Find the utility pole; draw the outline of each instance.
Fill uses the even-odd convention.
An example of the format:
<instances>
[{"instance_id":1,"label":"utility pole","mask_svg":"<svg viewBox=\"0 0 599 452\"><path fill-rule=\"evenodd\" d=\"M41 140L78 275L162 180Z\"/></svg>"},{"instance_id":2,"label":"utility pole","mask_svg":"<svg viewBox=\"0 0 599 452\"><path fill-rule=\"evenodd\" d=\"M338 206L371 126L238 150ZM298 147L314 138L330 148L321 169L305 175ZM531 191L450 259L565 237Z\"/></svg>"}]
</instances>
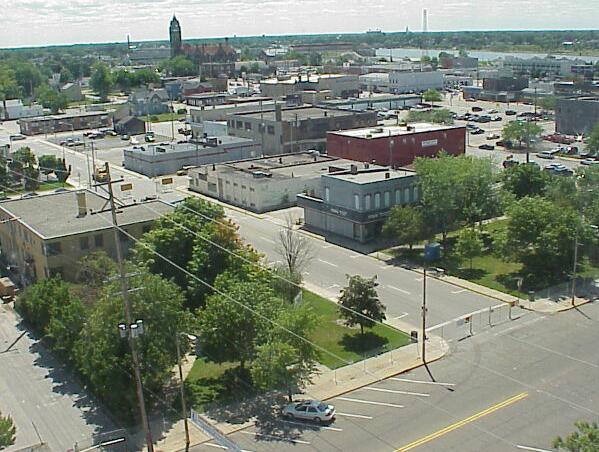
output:
<instances>
[{"instance_id":1,"label":"utility pole","mask_svg":"<svg viewBox=\"0 0 599 452\"><path fill-rule=\"evenodd\" d=\"M422 305L422 331L421 338L422 342L421 347L421 351L423 364L426 364L426 315L427 311L426 304L426 287L427 271L426 266L423 269L423 282Z\"/></svg>"},{"instance_id":2,"label":"utility pole","mask_svg":"<svg viewBox=\"0 0 599 452\"><path fill-rule=\"evenodd\" d=\"M109 162L105 162L105 167L109 197L110 207L113 225L117 262L119 272L122 296L124 304L126 321L128 326L132 324L132 319L130 305L128 296L127 277L122 255L120 235L117 218L115 201L110 172ZM146 410L141 378L139 360L133 335L129 333L128 340L131 351L134 368L137 395L143 429L145 434L148 452L154 452L153 442L149 423Z\"/></svg>"},{"instance_id":3,"label":"utility pole","mask_svg":"<svg viewBox=\"0 0 599 452\"><path fill-rule=\"evenodd\" d=\"M91 145L92 164L93 175L94 174L96 173L95 152L95 144L92 140ZM95 185L94 187L95 191L97 191L97 187Z\"/></svg>"}]
</instances>

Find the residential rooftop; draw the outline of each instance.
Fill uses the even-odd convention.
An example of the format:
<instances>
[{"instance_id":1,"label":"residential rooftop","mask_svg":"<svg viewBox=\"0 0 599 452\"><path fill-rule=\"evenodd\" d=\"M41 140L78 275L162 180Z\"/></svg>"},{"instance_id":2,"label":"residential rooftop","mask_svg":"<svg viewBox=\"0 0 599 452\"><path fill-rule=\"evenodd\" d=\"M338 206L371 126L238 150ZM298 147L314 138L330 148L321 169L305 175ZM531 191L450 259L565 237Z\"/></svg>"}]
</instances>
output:
<instances>
[{"instance_id":1,"label":"residential rooftop","mask_svg":"<svg viewBox=\"0 0 599 452\"><path fill-rule=\"evenodd\" d=\"M461 126L443 125L428 123L412 123L406 126L382 126L362 128L328 132L328 133L342 136L365 139L373 139L397 136L409 135L419 133L458 129L465 127Z\"/></svg>"},{"instance_id":2,"label":"residential rooftop","mask_svg":"<svg viewBox=\"0 0 599 452\"><path fill-rule=\"evenodd\" d=\"M109 211L101 213L92 213L107 208L108 199L88 190L72 191L42 195L28 198L9 200L0 203L0 211L6 212L10 217L15 218L35 233L44 239L56 238L108 229L112 227L111 215ZM119 225L124 227L128 225L155 220L161 216L172 211L173 207L159 200L140 203L123 209L118 209L117 218ZM76 192L85 192L86 196L87 215L80 217Z\"/></svg>"}]
</instances>

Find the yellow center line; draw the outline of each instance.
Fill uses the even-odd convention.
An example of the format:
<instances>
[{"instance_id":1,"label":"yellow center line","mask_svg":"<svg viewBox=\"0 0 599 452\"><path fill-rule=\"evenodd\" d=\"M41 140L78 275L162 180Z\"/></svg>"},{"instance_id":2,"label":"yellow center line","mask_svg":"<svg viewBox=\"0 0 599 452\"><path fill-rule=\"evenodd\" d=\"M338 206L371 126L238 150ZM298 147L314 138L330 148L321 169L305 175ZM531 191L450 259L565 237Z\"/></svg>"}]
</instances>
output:
<instances>
[{"instance_id":1,"label":"yellow center line","mask_svg":"<svg viewBox=\"0 0 599 452\"><path fill-rule=\"evenodd\" d=\"M501 409L519 401L527 397L529 392L523 392L471 416L448 426L444 428L419 439L399 448L394 452L405 452L415 448L431 441L450 432Z\"/></svg>"}]
</instances>

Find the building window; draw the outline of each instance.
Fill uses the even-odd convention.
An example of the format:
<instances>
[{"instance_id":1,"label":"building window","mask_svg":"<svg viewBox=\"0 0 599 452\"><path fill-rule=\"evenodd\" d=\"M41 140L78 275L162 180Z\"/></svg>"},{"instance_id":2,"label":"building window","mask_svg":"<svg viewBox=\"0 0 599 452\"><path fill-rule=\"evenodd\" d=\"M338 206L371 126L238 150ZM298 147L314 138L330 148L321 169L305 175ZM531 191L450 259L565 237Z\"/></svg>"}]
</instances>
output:
<instances>
[{"instance_id":1,"label":"building window","mask_svg":"<svg viewBox=\"0 0 599 452\"><path fill-rule=\"evenodd\" d=\"M61 244L60 242L52 242L54 243L49 243L47 246L47 254L51 256L58 255L62 253L62 249Z\"/></svg>"},{"instance_id":2,"label":"building window","mask_svg":"<svg viewBox=\"0 0 599 452\"><path fill-rule=\"evenodd\" d=\"M235 182L233 183L234 187L238 187L238 183Z\"/></svg>"},{"instance_id":3,"label":"building window","mask_svg":"<svg viewBox=\"0 0 599 452\"><path fill-rule=\"evenodd\" d=\"M375 193L374 202L374 208L376 209L380 209L381 205L381 197L380 193Z\"/></svg>"},{"instance_id":4,"label":"building window","mask_svg":"<svg viewBox=\"0 0 599 452\"><path fill-rule=\"evenodd\" d=\"M365 211L366 210L370 210L371 208L371 196L372 195L368 194L364 196Z\"/></svg>"},{"instance_id":5,"label":"building window","mask_svg":"<svg viewBox=\"0 0 599 452\"><path fill-rule=\"evenodd\" d=\"M89 239L86 235L85 237L80 237L80 248L81 250L85 250L89 249Z\"/></svg>"},{"instance_id":6,"label":"building window","mask_svg":"<svg viewBox=\"0 0 599 452\"><path fill-rule=\"evenodd\" d=\"M360 210L360 196L358 194L354 194L354 206L355 210Z\"/></svg>"},{"instance_id":7,"label":"building window","mask_svg":"<svg viewBox=\"0 0 599 452\"><path fill-rule=\"evenodd\" d=\"M243 122L241 121L236 121L236 128L238 129L242 129L243 127Z\"/></svg>"},{"instance_id":8,"label":"building window","mask_svg":"<svg viewBox=\"0 0 599 452\"><path fill-rule=\"evenodd\" d=\"M59 275L61 278L64 276L64 268L62 267L53 267L55 268L50 268L49 271L51 277Z\"/></svg>"},{"instance_id":9,"label":"building window","mask_svg":"<svg viewBox=\"0 0 599 452\"><path fill-rule=\"evenodd\" d=\"M411 202L410 195L410 190L409 188L405 188L404 191L404 202L405 204L409 204Z\"/></svg>"},{"instance_id":10,"label":"building window","mask_svg":"<svg viewBox=\"0 0 599 452\"><path fill-rule=\"evenodd\" d=\"M328 202L329 202L330 198L330 191L329 187L325 187L325 201Z\"/></svg>"},{"instance_id":11,"label":"building window","mask_svg":"<svg viewBox=\"0 0 599 452\"><path fill-rule=\"evenodd\" d=\"M252 126L250 122L245 122L245 129L246 131L250 131L252 130Z\"/></svg>"},{"instance_id":12,"label":"building window","mask_svg":"<svg viewBox=\"0 0 599 452\"><path fill-rule=\"evenodd\" d=\"M390 193L389 191L385 191L384 194L384 207L389 207L390 205Z\"/></svg>"},{"instance_id":13,"label":"building window","mask_svg":"<svg viewBox=\"0 0 599 452\"><path fill-rule=\"evenodd\" d=\"M226 180L225 183L226 185L230 185L230 181L228 180Z\"/></svg>"},{"instance_id":14,"label":"building window","mask_svg":"<svg viewBox=\"0 0 599 452\"><path fill-rule=\"evenodd\" d=\"M249 190L251 191L249 192L253 192L256 190L252 187L251 186Z\"/></svg>"},{"instance_id":15,"label":"building window","mask_svg":"<svg viewBox=\"0 0 599 452\"><path fill-rule=\"evenodd\" d=\"M103 247L104 243L102 234L98 234L94 236L94 246L97 248Z\"/></svg>"},{"instance_id":16,"label":"building window","mask_svg":"<svg viewBox=\"0 0 599 452\"><path fill-rule=\"evenodd\" d=\"M274 135L275 134L275 130L274 126L267 126L267 133L271 135Z\"/></svg>"},{"instance_id":17,"label":"building window","mask_svg":"<svg viewBox=\"0 0 599 452\"><path fill-rule=\"evenodd\" d=\"M416 202L418 201L419 197L419 193L418 186L414 186L413 189L413 201Z\"/></svg>"},{"instance_id":18,"label":"building window","mask_svg":"<svg viewBox=\"0 0 599 452\"><path fill-rule=\"evenodd\" d=\"M246 189L247 189L246 185L242 185L241 188L245 190Z\"/></svg>"},{"instance_id":19,"label":"building window","mask_svg":"<svg viewBox=\"0 0 599 452\"><path fill-rule=\"evenodd\" d=\"M151 231L151 225L143 225L142 228L142 233L145 234Z\"/></svg>"},{"instance_id":20,"label":"building window","mask_svg":"<svg viewBox=\"0 0 599 452\"><path fill-rule=\"evenodd\" d=\"M397 189L395 191L395 203L396 205L400 205L401 203L401 190Z\"/></svg>"}]
</instances>

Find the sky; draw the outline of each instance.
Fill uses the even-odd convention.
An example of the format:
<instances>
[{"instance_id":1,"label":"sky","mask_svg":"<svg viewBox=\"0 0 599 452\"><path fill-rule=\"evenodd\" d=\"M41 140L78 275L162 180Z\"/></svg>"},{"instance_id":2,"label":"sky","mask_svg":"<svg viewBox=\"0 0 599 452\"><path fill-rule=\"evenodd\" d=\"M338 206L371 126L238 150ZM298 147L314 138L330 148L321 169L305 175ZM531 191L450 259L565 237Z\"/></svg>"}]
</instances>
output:
<instances>
[{"instance_id":1,"label":"sky","mask_svg":"<svg viewBox=\"0 0 599 452\"><path fill-rule=\"evenodd\" d=\"M460 30L543 29L598 29L599 0L187 0L183 1L163 0L0 0L0 48L98 42L124 42L128 33L134 41L168 39L168 24L174 12L180 19L184 38L261 35L360 32L370 29L380 29L384 31L422 30L422 8L428 9L428 27L430 31Z\"/></svg>"}]
</instances>

